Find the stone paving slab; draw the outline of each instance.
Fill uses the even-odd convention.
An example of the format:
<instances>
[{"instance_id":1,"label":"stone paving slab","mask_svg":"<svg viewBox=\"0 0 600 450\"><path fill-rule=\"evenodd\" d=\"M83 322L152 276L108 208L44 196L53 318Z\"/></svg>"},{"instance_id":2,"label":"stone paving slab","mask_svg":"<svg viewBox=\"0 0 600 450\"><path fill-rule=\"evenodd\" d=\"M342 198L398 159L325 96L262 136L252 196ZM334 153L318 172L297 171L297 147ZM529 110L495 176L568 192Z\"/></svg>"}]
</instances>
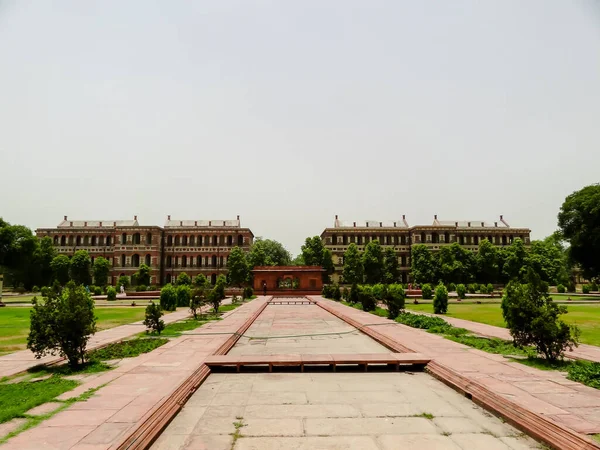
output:
<instances>
[{"instance_id":1,"label":"stone paving slab","mask_svg":"<svg viewBox=\"0 0 600 450\"><path fill-rule=\"evenodd\" d=\"M184 335L149 353L128 359L123 365L63 395L70 397L79 395L91 387L103 386L87 401L76 403L35 427L26 431L11 439L2 446L3 450L20 449L108 449L122 438L148 415L203 363L205 357L218 349L266 300L259 298L228 313L226 320L210 322L202 326L202 334ZM234 405L236 399L230 399Z\"/></svg>"},{"instance_id":2,"label":"stone paving slab","mask_svg":"<svg viewBox=\"0 0 600 450\"><path fill-rule=\"evenodd\" d=\"M470 378L506 398L529 410L539 414L577 432L584 434L600 433L600 390L567 380L565 374L557 371L543 371L448 340L425 331L398 324L387 319L319 297L310 297L314 300L362 324L379 324L371 328L406 347L456 371L465 377ZM552 385L557 385L557 391L552 390Z\"/></svg>"}]
</instances>

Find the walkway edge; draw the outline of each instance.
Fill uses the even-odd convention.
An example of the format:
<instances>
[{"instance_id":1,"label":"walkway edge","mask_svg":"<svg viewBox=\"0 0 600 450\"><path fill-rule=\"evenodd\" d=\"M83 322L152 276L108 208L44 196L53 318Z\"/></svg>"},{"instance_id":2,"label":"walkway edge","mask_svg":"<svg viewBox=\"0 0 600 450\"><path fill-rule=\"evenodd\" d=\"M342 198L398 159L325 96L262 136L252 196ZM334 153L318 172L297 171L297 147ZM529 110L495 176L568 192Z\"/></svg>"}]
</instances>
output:
<instances>
[{"instance_id":1,"label":"walkway edge","mask_svg":"<svg viewBox=\"0 0 600 450\"><path fill-rule=\"evenodd\" d=\"M153 407L152 411L143 422L136 424L120 442L113 445L109 448L119 450L138 450L147 449L151 446L184 406L187 401L212 372L207 365L201 362L199 367L170 394L158 404ZM214 354L222 355L227 353L264 310L269 305L267 300L263 305L257 309L227 341L220 346Z\"/></svg>"}]
</instances>

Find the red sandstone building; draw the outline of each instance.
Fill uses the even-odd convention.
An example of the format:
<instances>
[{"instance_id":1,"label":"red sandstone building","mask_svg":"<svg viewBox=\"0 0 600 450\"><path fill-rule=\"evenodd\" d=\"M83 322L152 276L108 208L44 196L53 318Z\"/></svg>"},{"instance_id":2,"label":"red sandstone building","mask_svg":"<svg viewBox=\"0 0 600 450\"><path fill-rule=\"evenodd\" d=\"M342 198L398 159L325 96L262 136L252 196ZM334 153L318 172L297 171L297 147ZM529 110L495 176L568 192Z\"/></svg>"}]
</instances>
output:
<instances>
[{"instance_id":1,"label":"red sandstone building","mask_svg":"<svg viewBox=\"0 0 600 450\"><path fill-rule=\"evenodd\" d=\"M164 227L140 225L135 215L133 220L119 221L71 221L65 216L63 221L55 228L42 228L35 231L38 237L50 236L58 253L71 256L78 250L87 250L93 260L101 256L112 262L112 268L109 278L109 283L114 284L121 275L132 276L143 262L151 268L151 284L157 285L173 281L180 273L185 272L192 277L202 273L213 283L218 275L227 273L227 259L232 248L238 246L248 252L254 237L250 229L241 227L239 217L235 220L172 220L169 215Z\"/></svg>"},{"instance_id":2,"label":"red sandstone building","mask_svg":"<svg viewBox=\"0 0 600 450\"><path fill-rule=\"evenodd\" d=\"M344 222L335 217L334 227L325 229L321 234L321 238L326 248L331 249L335 267L335 271L332 277L332 282L342 282L341 277L343 269L343 256L351 242L358 246L359 251L364 251L364 245L373 240L378 240L383 249L392 248L396 251L401 273L401 282L405 283L409 281L411 247L417 244L425 244L433 251L438 250L443 246L456 242L468 249L477 252L480 242L486 239L495 245L501 246L510 245L516 237L522 239L525 245L530 245L530 229L524 228L513 228L500 215L500 220L492 223L479 220L465 221L439 221L436 214L432 225L418 225L409 227L404 214L401 220L393 222L383 222L369 221L361 223L353 222Z\"/></svg>"}]
</instances>

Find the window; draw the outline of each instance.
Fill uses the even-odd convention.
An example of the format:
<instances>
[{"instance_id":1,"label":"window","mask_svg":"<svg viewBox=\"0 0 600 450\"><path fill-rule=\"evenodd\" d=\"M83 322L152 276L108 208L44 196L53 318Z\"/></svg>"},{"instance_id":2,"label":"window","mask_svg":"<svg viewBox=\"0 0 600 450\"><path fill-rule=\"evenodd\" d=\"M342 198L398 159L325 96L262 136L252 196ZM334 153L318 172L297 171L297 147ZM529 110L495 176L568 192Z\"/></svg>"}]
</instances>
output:
<instances>
[{"instance_id":1,"label":"window","mask_svg":"<svg viewBox=\"0 0 600 450\"><path fill-rule=\"evenodd\" d=\"M176 236L175 239L175 246L180 246L180 236Z\"/></svg>"},{"instance_id":2,"label":"window","mask_svg":"<svg viewBox=\"0 0 600 450\"><path fill-rule=\"evenodd\" d=\"M63 234L63 236L61 236L60 244L61 246L65 246L66 244L66 238Z\"/></svg>"},{"instance_id":3,"label":"window","mask_svg":"<svg viewBox=\"0 0 600 450\"><path fill-rule=\"evenodd\" d=\"M97 240L96 236L92 236L91 240L91 244L92 246L96 246L97 244Z\"/></svg>"},{"instance_id":4,"label":"window","mask_svg":"<svg viewBox=\"0 0 600 450\"><path fill-rule=\"evenodd\" d=\"M197 267L201 267L202 265L202 256L197 256L196 261L196 265Z\"/></svg>"},{"instance_id":5,"label":"window","mask_svg":"<svg viewBox=\"0 0 600 450\"><path fill-rule=\"evenodd\" d=\"M242 235L239 235L238 238L238 246L242 246L244 243L244 239Z\"/></svg>"},{"instance_id":6,"label":"window","mask_svg":"<svg viewBox=\"0 0 600 450\"><path fill-rule=\"evenodd\" d=\"M147 266L151 266L151 255L149 254L148 253L145 257L145 263Z\"/></svg>"},{"instance_id":7,"label":"window","mask_svg":"<svg viewBox=\"0 0 600 450\"><path fill-rule=\"evenodd\" d=\"M125 255L121 255L121 262L120 266L123 267L125 267L126 263L126 257Z\"/></svg>"},{"instance_id":8,"label":"window","mask_svg":"<svg viewBox=\"0 0 600 450\"><path fill-rule=\"evenodd\" d=\"M167 256L166 263L167 267L171 268L172 266L172 256Z\"/></svg>"},{"instance_id":9,"label":"window","mask_svg":"<svg viewBox=\"0 0 600 450\"><path fill-rule=\"evenodd\" d=\"M182 257L182 267L187 267L187 257L188 256L184 255Z\"/></svg>"},{"instance_id":10,"label":"window","mask_svg":"<svg viewBox=\"0 0 600 450\"><path fill-rule=\"evenodd\" d=\"M132 241L133 245L139 245L140 243L140 234L138 233L134 233L132 237Z\"/></svg>"},{"instance_id":11,"label":"window","mask_svg":"<svg viewBox=\"0 0 600 450\"><path fill-rule=\"evenodd\" d=\"M187 236L183 236L182 240L182 244L183 246L187 246L188 244L188 238Z\"/></svg>"},{"instance_id":12,"label":"window","mask_svg":"<svg viewBox=\"0 0 600 450\"><path fill-rule=\"evenodd\" d=\"M123 233L121 236L121 245L125 245L127 241L127 237L126 233Z\"/></svg>"},{"instance_id":13,"label":"window","mask_svg":"<svg viewBox=\"0 0 600 450\"><path fill-rule=\"evenodd\" d=\"M194 236L190 236L189 239L189 246L193 247L194 245L195 240Z\"/></svg>"},{"instance_id":14,"label":"window","mask_svg":"<svg viewBox=\"0 0 600 450\"><path fill-rule=\"evenodd\" d=\"M76 244L77 246L81 245L82 240L81 237L82 236L77 236L76 240Z\"/></svg>"},{"instance_id":15,"label":"window","mask_svg":"<svg viewBox=\"0 0 600 450\"><path fill-rule=\"evenodd\" d=\"M111 246L111 238L109 235L106 239L106 244L107 246Z\"/></svg>"},{"instance_id":16,"label":"window","mask_svg":"<svg viewBox=\"0 0 600 450\"><path fill-rule=\"evenodd\" d=\"M233 244L233 238L230 234L228 237L227 235L227 244L228 246L232 246Z\"/></svg>"},{"instance_id":17,"label":"window","mask_svg":"<svg viewBox=\"0 0 600 450\"><path fill-rule=\"evenodd\" d=\"M152 245L152 234L150 233L149 232L146 236L146 245Z\"/></svg>"},{"instance_id":18,"label":"window","mask_svg":"<svg viewBox=\"0 0 600 450\"><path fill-rule=\"evenodd\" d=\"M172 246L173 244L173 240L172 236L168 236L167 241L167 246Z\"/></svg>"}]
</instances>

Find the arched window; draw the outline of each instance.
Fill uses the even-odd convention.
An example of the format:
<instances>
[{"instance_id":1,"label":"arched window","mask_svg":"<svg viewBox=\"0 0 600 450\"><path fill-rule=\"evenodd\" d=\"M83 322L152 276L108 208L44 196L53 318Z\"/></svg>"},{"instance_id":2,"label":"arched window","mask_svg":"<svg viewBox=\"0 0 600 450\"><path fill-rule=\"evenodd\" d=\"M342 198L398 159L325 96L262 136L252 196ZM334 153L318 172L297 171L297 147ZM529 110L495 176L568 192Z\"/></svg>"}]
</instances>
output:
<instances>
[{"instance_id":1,"label":"arched window","mask_svg":"<svg viewBox=\"0 0 600 450\"><path fill-rule=\"evenodd\" d=\"M73 245L73 237L71 234L68 239L68 245L71 246Z\"/></svg>"},{"instance_id":2,"label":"arched window","mask_svg":"<svg viewBox=\"0 0 600 450\"><path fill-rule=\"evenodd\" d=\"M425 243L426 241L426 236L425 232L422 232L420 238L421 236L421 243Z\"/></svg>"},{"instance_id":3,"label":"arched window","mask_svg":"<svg viewBox=\"0 0 600 450\"><path fill-rule=\"evenodd\" d=\"M85 236L83 240L83 242L84 246L88 246L89 244L89 236Z\"/></svg>"},{"instance_id":4,"label":"arched window","mask_svg":"<svg viewBox=\"0 0 600 450\"><path fill-rule=\"evenodd\" d=\"M94 259L96 258L92 257L90 258L91 262L92 267L94 263Z\"/></svg>"},{"instance_id":5,"label":"arched window","mask_svg":"<svg viewBox=\"0 0 600 450\"><path fill-rule=\"evenodd\" d=\"M96 246L97 244L97 238L96 236L92 236L91 240L91 244L92 246Z\"/></svg>"},{"instance_id":6,"label":"arched window","mask_svg":"<svg viewBox=\"0 0 600 450\"><path fill-rule=\"evenodd\" d=\"M187 267L187 257L188 256L184 255L182 257L182 267Z\"/></svg>"},{"instance_id":7,"label":"arched window","mask_svg":"<svg viewBox=\"0 0 600 450\"><path fill-rule=\"evenodd\" d=\"M232 246L233 244L233 237L230 235L228 235L227 238L227 244L228 246Z\"/></svg>"},{"instance_id":8,"label":"arched window","mask_svg":"<svg viewBox=\"0 0 600 450\"><path fill-rule=\"evenodd\" d=\"M109 235L106 239L106 246L111 246L111 238Z\"/></svg>"},{"instance_id":9,"label":"arched window","mask_svg":"<svg viewBox=\"0 0 600 450\"><path fill-rule=\"evenodd\" d=\"M210 260L209 256L206 256L205 259L205 266L209 267L210 265Z\"/></svg>"},{"instance_id":10,"label":"arched window","mask_svg":"<svg viewBox=\"0 0 600 450\"><path fill-rule=\"evenodd\" d=\"M139 245L140 243L140 234L138 233L134 233L132 237L132 244L135 245Z\"/></svg>"},{"instance_id":11,"label":"arched window","mask_svg":"<svg viewBox=\"0 0 600 450\"><path fill-rule=\"evenodd\" d=\"M188 244L188 238L187 236L183 236L182 239L182 244L183 246L187 246Z\"/></svg>"},{"instance_id":12,"label":"arched window","mask_svg":"<svg viewBox=\"0 0 600 450\"><path fill-rule=\"evenodd\" d=\"M432 243L439 243L439 237L438 233L432 233Z\"/></svg>"},{"instance_id":13,"label":"arched window","mask_svg":"<svg viewBox=\"0 0 600 450\"><path fill-rule=\"evenodd\" d=\"M53 241L55 246L58 246L59 240L58 236L54 236L54 240Z\"/></svg>"},{"instance_id":14,"label":"arched window","mask_svg":"<svg viewBox=\"0 0 600 450\"><path fill-rule=\"evenodd\" d=\"M81 245L81 240L82 242L81 236L77 236L76 240L76 244L77 246Z\"/></svg>"},{"instance_id":15,"label":"arched window","mask_svg":"<svg viewBox=\"0 0 600 450\"><path fill-rule=\"evenodd\" d=\"M212 257L212 262L211 267L215 268L216 266L217 268L217 257L218 256L214 255Z\"/></svg>"},{"instance_id":16,"label":"arched window","mask_svg":"<svg viewBox=\"0 0 600 450\"><path fill-rule=\"evenodd\" d=\"M62 235L64 236L61 236L60 243L61 246L65 246L66 244L66 236Z\"/></svg>"},{"instance_id":17,"label":"arched window","mask_svg":"<svg viewBox=\"0 0 600 450\"><path fill-rule=\"evenodd\" d=\"M213 236L213 240L212 242L214 246L218 245L218 236L214 235L216 236Z\"/></svg>"},{"instance_id":18,"label":"arched window","mask_svg":"<svg viewBox=\"0 0 600 450\"><path fill-rule=\"evenodd\" d=\"M149 232L146 236L146 245L148 245L148 246L152 245L152 234L150 233Z\"/></svg>"},{"instance_id":19,"label":"arched window","mask_svg":"<svg viewBox=\"0 0 600 450\"><path fill-rule=\"evenodd\" d=\"M242 235L239 235L238 238L238 246L243 246L244 242L244 239Z\"/></svg>"},{"instance_id":20,"label":"arched window","mask_svg":"<svg viewBox=\"0 0 600 450\"><path fill-rule=\"evenodd\" d=\"M98 239L98 245L100 246L104 246L105 241L105 237L104 236L100 236Z\"/></svg>"},{"instance_id":21,"label":"arched window","mask_svg":"<svg viewBox=\"0 0 600 450\"><path fill-rule=\"evenodd\" d=\"M201 247L202 245L203 247L203 237L204 236L201 235L197 236L197 246Z\"/></svg>"},{"instance_id":22,"label":"arched window","mask_svg":"<svg viewBox=\"0 0 600 450\"><path fill-rule=\"evenodd\" d=\"M167 241L167 246L172 246L173 244L173 240L172 236L168 236Z\"/></svg>"},{"instance_id":23,"label":"arched window","mask_svg":"<svg viewBox=\"0 0 600 450\"><path fill-rule=\"evenodd\" d=\"M211 284L215 285L216 283L217 276L216 273L212 273L214 274L211 274Z\"/></svg>"},{"instance_id":24,"label":"arched window","mask_svg":"<svg viewBox=\"0 0 600 450\"><path fill-rule=\"evenodd\" d=\"M151 266L151 256L150 254L146 254L145 259L145 263L147 266Z\"/></svg>"},{"instance_id":25,"label":"arched window","mask_svg":"<svg viewBox=\"0 0 600 450\"><path fill-rule=\"evenodd\" d=\"M123 253L121 256L121 262L120 266L123 267L127 266L126 265L126 257Z\"/></svg>"},{"instance_id":26,"label":"arched window","mask_svg":"<svg viewBox=\"0 0 600 450\"><path fill-rule=\"evenodd\" d=\"M224 258L222 255L220 258L219 267L221 267L221 269L224 265Z\"/></svg>"},{"instance_id":27,"label":"arched window","mask_svg":"<svg viewBox=\"0 0 600 450\"><path fill-rule=\"evenodd\" d=\"M195 238L193 235L189 237L189 246L192 247L195 245Z\"/></svg>"},{"instance_id":28,"label":"arched window","mask_svg":"<svg viewBox=\"0 0 600 450\"><path fill-rule=\"evenodd\" d=\"M474 236L473 239L473 243L474 245L478 245L479 243L479 236Z\"/></svg>"},{"instance_id":29,"label":"arched window","mask_svg":"<svg viewBox=\"0 0 600 450\"><path fill-rule=\"evenodd\" d=\"M123 233L121 236L121 245L125 245L127 241L127 237L126 233Z\"/></svg>"},{"instance_id":30,"label":"arched window","mask_svg":"<svg viewBox=\"0 0 600 450\"><path fill-rule=\"evenodd\" d=\"M449 243L450 241L450 236L448 232L445 232L444 235L445 240L444 238L445 243Z\"/></svg>"},{"instance_id":31,"label":"arched window","mask_svg":"<svg viewBox=\"0 0 600 450\"><path fill-rule=\"evenodd\" d=\"M179 246L180 244L180 236L175 236L175 240L174 244L175 246Z\"/></svg>"},{"instance_id":32,"label":"arched window","mask_svg":"<svg viewBox=\"0 0 600 450\"><path fill-rule=\"evenodd\" d=\"M172 266L172 256L168 255L170 256L167 256L166 263L167 267L171 268Z\"/></svg>"},{"instance_id":33,"label":"arched window","mask_svg":"<svg viewBox=\"0 0 600 450\"><path fill-rule=\"evenodd\" d=\"M139 267L140 263L140 257L138 254L134 254L131 259L132 259L132 267Z\"/></svg>"},{"instance_id":34,"label":"arched window","mask_svg":"<svg viewBox=\"0 0 600 450\"><path fill-rule=\"evenodd\" d=\"M356 239L357 239L357 245L362 245L362 236L358 235Z\"/></svg>"},{"instance_id":35,"label":"arched window","mask_svg":"<svg viewBox=\"0 0 600 450\"><path fill-rule=\"evenodd\" d=\"M196 265L197 267L201 267L202 265L202 256L197 256L196 261Z\"/></svg>"}]
</instances>

